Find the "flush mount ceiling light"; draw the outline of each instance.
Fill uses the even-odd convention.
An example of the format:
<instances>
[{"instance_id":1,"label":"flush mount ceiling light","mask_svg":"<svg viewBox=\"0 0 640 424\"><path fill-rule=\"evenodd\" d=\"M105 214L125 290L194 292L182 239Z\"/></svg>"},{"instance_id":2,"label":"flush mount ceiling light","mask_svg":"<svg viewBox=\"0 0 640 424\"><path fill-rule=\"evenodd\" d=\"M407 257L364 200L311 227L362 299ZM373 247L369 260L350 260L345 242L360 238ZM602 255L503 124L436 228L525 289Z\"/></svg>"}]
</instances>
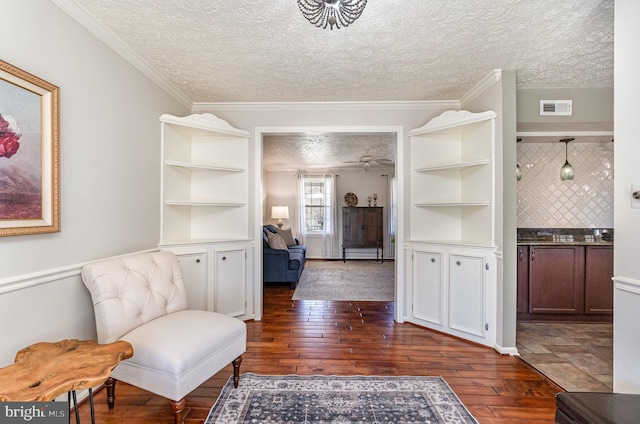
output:
<instances>
[{"instance_id":1,"label":"flush mount ceiling light","mask_svg":"<svg viewBox=\"0 0 640 424\"><path fill-rule=\"evenodd\" d=\"M304 17L311 23L320 28L326 29L329 24L331 31L335 25L337 29L348 26L360 17L367 3L367 0L298 0L297 3Z\"/></svg>"},{"instance_id":2,"label":"flush mount ceiling light","mask_svg":"<svg viewBox=\"0 0 640 424\"><path fill-rule=\"evenodd\" d=\"M566 138L559 141L564 142L566 146L565 153L565 163L561 169L560 174L562 181L569 180L574 180L574 171L573 167L569 164L568 159L568 143L574 140L574 138Z\"/></svg>"}]
</instances>

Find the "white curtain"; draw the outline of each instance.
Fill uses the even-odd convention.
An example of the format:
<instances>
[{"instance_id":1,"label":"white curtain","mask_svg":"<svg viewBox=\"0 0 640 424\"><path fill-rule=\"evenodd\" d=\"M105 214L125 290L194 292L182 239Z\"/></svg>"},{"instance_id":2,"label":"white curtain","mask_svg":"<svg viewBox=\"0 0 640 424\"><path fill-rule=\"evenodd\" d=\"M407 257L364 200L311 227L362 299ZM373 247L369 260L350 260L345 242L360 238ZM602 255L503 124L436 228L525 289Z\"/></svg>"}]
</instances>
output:
<instances>
[{"instance_id":1,"label":"white curtain","mask_svg":"<svg viewBox=\"0 0 640 424\"><path fill-rule=\"evenodd\" d=\"M304 183L304 175L298 173L297 178L297 189L296 198L297 218L295 226L295 230L300 244L305 244L305 224Z\"/></svg>"},{"instance_id":2,"label":"white curtain","mask_svg":"<svg viewBox=\"0 0 640 424\"><path fill-rule=\"evenodd\" d=\"M389 247L389 252L395 252L395 247L394 243L391 243L392 238L394 241L396 236L397 220L397 183L396 178L394 174L388 176L388 190L389 206L390 204L388 215L389 216L388 221Z\"/></svg>"},{"instance_id":3,"label":"white curtain","mask_svg":"<svg viewBox=\"0 0 640 424\"><path fill-rule=\"evenodd\" d=\"M323 230L323 257L334 257L338 256L338 240L337 221L336 178L337 176L333 174L327 175L323 175L324 187L324 216L325 220Z\"/></svg>"}]
</instances>

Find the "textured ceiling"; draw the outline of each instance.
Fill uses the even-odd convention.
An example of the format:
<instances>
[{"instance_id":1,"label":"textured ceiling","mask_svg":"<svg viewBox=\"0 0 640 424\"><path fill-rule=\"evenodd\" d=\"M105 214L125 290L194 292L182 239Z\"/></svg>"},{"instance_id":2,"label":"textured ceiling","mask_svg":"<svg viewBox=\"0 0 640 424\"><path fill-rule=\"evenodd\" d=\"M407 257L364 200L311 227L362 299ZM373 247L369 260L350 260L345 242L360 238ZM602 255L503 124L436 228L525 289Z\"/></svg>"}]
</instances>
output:
<instances>
[{"instance_id":1,"label":"textured ceiling","mask_svg":"<svg viewBox=\"0 0 640 424\"><path fill-rule=\"evenodd\" d=\"M339 30L319 29L304 19L294 0L58 0L78 4L114 34L167 81L194 102L375 101L458 100L494 69L516 70L517 87L522 88L613 87L613 0L369 0L362 17L350 26Z\"/></svg>"},{"instance_id":2,"label":"textured ceiling","mask_svg":"<svg viewBox=\"0 0 640 424\"><path fill-rule=\"evenodd\" d=\"M297 169L311 171L315 169L351 169L364 170L364 164L359 162L360 158L367 155L377 160L386 160L390 162L381 162L366 169L369 170L387 168L394 166L396 157L396 133L359 134L353 133L331 133L329 134L272 134L263 136L263 164L266 169L272 171Z\"/></svg>"}]
</instances>

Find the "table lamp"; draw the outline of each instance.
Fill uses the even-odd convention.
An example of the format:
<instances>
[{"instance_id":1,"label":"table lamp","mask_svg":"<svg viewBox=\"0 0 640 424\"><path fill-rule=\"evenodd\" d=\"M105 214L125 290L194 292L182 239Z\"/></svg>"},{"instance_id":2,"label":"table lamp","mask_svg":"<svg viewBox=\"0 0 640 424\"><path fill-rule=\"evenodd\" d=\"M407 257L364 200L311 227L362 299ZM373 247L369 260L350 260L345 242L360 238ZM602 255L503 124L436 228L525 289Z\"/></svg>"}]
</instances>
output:
<instances>
[{"instance_id":1,"label":"table lamp","mask_svg":"<svg viewBox=\"0 0 640 424\"><path fill-rule=\"evenodd\" d=\"M278 228L282 228L283 224L282 218L283 219L289 219L289 213L288 206L272 206L271 213L271 218L274 219L278 219L277 224Z\"/></svg>"}]
</instances>

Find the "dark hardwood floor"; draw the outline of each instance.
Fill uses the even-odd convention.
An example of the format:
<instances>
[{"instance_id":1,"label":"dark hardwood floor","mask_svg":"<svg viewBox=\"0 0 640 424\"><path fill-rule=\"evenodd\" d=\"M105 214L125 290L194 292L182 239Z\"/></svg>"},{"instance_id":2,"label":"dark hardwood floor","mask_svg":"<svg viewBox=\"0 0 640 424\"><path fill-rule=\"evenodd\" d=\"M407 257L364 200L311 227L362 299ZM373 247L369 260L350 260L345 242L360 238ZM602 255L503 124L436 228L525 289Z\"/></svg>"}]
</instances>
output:
<instances>
[{"instance_id":1,"label":"dark hardwood floor","mask_svg":"<svg viewBox=\"0 0 640 424\"><path fill-rule=\"evenodd\" d=\"M263 321L247 322L248 336L247 351L243 356L241 372L278 375L290 374L361 375L423 375L442 376L481 424L550 424L554 422L555 396L561 389L518 358L500 355L490 349L472 344L410 324L396 324L393 319L394 302L291 301L293 291L287 286L266 286ZM106 424L173 423L171 401L118 381L115 408L109 411L106 405L106 390L98 390L95 395L96 422ZM230 365L188 395L185 424L202 423L232 371ZM82 422L90 422L89 405L87 401L79 408Z\"/></svg>"}]
</instances>

